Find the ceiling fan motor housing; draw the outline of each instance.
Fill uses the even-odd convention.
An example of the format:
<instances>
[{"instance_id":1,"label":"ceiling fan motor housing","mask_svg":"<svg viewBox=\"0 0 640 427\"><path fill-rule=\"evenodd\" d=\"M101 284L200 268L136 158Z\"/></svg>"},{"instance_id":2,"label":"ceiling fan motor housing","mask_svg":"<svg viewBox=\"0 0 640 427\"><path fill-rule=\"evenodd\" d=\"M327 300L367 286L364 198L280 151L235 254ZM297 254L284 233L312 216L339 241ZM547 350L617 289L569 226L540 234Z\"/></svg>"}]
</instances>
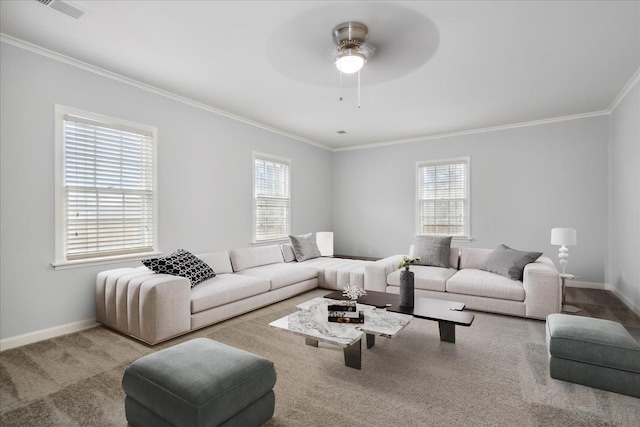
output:
<instances>
[{"instance_id":1,"label":"ceiling fan motor housing","mask_svg":"<svg viewBox=\"0 0 640 427\"><path fill-rule=\"evenodd\" d=\"M335 27L333 31L333 38L335 42L341 50L346 49L357 49L360 45L364 43L368 35L368 27L362 23L349 21L340 24Z\"/></svg>"}]
</instances>

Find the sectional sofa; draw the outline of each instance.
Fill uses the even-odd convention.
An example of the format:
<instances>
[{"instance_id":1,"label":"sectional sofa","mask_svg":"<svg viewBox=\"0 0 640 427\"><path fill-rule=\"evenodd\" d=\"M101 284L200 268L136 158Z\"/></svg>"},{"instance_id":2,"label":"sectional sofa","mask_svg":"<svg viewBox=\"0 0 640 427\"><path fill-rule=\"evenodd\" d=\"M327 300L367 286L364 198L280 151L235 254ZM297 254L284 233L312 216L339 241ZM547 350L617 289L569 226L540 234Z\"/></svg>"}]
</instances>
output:
<instances>
[{"instance_id":1,"label":"sectional sofa","mask_svg":"<svg viewBox=\"0 0 640 427\"><path fill-rule=\"evenodd\" d=\"M450 247L448 268L418 265L412 265L410 269L414 274L415 295L425 297L465 303L467 309L545 320L547 315L561 312L562 296L562 280L552 261L546 257L542 256L524 266L521 280L514 280L499 274L481 269L494 250L478 248L460 248ZM365 266L365 289L383 292L399 293L400 271L397 266L404 256L395 255Z\"/></svg>"},{"instance_id":2,"label":"sectional sofa","mask_svg":"<svg viewBox=\"0 0 640 427\"><path fill-rule=\"evenodd\" d=\"M374 261L368 261L317 256L300 262L290 244L237 249L201 254L196 257L214 271L216 275L193 286L189 278L170 274L159 274L146 267L112 269L98 273L96 281L96 300L97 320L106 326L152 345L274 303L318 287L333 290L342 290L348 284L370 290L399 294L400 271L397 265L404 255L397 255ZM416 295L465 303L468 309L539 319L545 319L547 315L561 311L562 282L558 272L550 259L543 256L523 267L522 280L515 280L480 269L494 250L473 248L451 248L448 254L449 267L413 265Z\"/></svg>"},{"instance_id":3,"label":"sectional sofa","mask_svg":"<svg viewBox=\"0 0 640 427\"><path fill-rule=\"evenodd\" d=\"M152 345L189 332L277 302L318 287L334 290L342 289L348 284L364 288L364 267L369 261L323 257L297 262L292 246L285 244L226 250L197 255L198 259L203 261L215 272L215 276L193 286L188 278L169 274L159 274L146 267L112 269L98 274L96 280L96 306L98 322L120 332Z\"/></svg>"}]
</instances>

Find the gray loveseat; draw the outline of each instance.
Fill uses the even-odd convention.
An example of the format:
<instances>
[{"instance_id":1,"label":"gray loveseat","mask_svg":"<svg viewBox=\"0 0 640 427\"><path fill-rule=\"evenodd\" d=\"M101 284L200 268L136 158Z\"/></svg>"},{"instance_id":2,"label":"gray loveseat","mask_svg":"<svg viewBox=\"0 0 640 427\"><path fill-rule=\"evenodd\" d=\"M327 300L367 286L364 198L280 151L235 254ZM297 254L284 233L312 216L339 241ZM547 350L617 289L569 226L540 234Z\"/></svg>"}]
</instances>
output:
<instances>
[{"instance_id":1,"label":"gray loveseat","mask_svg":"<svg viewBox=\"0 0 640 427\"><path fill-rule=\"evenodd\" d=\"M364 288L364 266L373 262L367 261L321 257L297 262L291 245L285 244L227 250L196 255L216 272L216 276L191 287L189 279L185 277L156 273L144 266L133 268L121 268L100 272L96 279L96 300L97 322L149 344L154 344L280 301L317 287L335 290L344 288L346 284Z\"/></svg>"},{"instance_id":2,"label":"gray loveseat","mask_svg":"<svg viewBox=\"0 0 640 427\"><path fill-rule=\"evenodd\" d=\"M452 248L449 253L449 268L417 265L411 265L410 270L414 272L415 295L430 298L461 302L469 309L539 319L546 319L547 315L561 312L562 283L559 273L550 259L543 256L524 267L522 280L512 280L506 277L479 269L494 250L477 248ZM397 267L404 255L395 255L365 266L365 289L382 292L399 293L400 271Z\"/></svg>"}]
</instances>

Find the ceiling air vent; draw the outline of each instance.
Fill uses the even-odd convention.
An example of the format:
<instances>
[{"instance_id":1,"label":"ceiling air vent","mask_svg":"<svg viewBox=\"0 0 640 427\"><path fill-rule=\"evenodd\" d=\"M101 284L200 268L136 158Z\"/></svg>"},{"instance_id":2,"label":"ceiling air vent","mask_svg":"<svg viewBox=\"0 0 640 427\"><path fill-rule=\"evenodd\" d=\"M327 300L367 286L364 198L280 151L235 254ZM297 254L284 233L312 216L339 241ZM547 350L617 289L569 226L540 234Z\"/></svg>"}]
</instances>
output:
<instances>
[{"instance_id":1,"label":"ceiling air vent","mask_svg":"<svg viewBox=\"0 0 640 427\"><path fill-rule=\"evenodd\" d=\"M75 19L80 19L85 13L84 11L74 6L69 3L58 0L34 0L55 10Z\"/></svg>"}]
</instances>

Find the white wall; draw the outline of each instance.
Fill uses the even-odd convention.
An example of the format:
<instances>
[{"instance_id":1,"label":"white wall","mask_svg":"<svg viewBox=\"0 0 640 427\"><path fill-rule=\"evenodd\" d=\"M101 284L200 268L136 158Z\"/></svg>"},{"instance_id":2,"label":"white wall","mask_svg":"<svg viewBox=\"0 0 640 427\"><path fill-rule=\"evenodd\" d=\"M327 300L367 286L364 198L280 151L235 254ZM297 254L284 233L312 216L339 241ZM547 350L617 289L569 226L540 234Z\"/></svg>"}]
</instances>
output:
<instances>
[{"instance_id":1,"label":"white wall","mask_svg":"<svg viewBox=\"0 0 640 427\"><path fill-rule=\"evenodd\" d=\"M610 249L607 281L622 298L640 314L640 85L637 78L635 85L626 95L611 114L609 161L609 234Z\"/></svg>"},{"instance_id":2,"label":"white wall","mask_svg":"<svg viewBox=\"0 0 640 427\"><path fill-rule=\"evenodd\" d=\"M332 153L328 151L218 115L185 104L3 43L0 49L1 137L1 156L0 340L95 317L94 287L96 273L107 268L141 265L135 262L54 271L51 266L54 256L54 103L158 127L159 187L159 249L166 254L180 247L196 253L249 246L252 238L252 154L254 150L291 159L292 187L292 233L332 229Z\"/></svg>"},{"instance_id":3,"label":"white wall","mask_svg":"<svg viewBox=\"0 0 640 427\"><path fill-rule=\"evenodd\" d=\"M470 156L471 162L471 230L473 241L467 243L455 242L454 246L469 246L491 248L503 243L516 249L542 251L557 263L558 247L550 245L550 232L553 227L573 227L577 229L578 245L570 248L567 271L584 277L583 281L603 283L607 248L607 174L608 116L588 118L379 147L337 152L334 157L334 230L336 253L343 254L382 256L406 252L415 234L416 161Z\"/></svg>"}]
</instances>

